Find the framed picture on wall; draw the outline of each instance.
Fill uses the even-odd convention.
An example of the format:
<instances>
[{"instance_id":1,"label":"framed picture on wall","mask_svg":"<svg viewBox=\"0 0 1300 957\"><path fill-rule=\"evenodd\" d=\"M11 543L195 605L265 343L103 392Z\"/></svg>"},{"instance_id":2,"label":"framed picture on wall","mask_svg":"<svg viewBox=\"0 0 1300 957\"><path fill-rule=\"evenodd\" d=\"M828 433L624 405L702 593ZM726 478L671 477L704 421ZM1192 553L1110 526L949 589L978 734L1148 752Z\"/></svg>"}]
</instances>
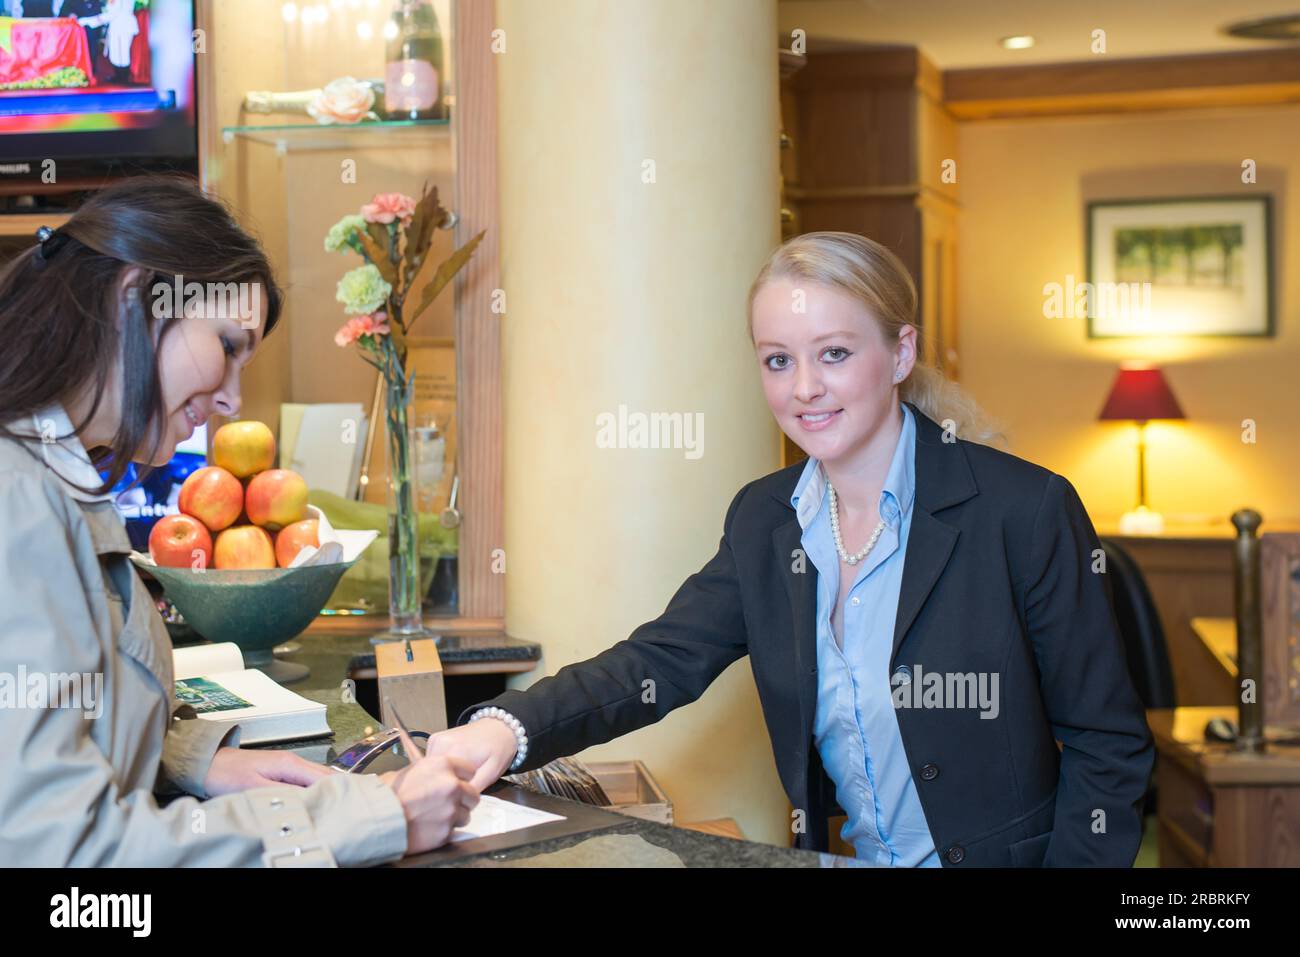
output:
<instances>
[{"instance_id":1,"label":"framed picture on wall","mask_svg":"<svg viewBox=\"0 0 1300 957\"><path fill-rule=\"evenodd\" d=\"M1089 338L1196 336L1270 336L1274 334L1272 276L1271 196L1252 197L1206 197L1091 202L1087 208L1087 285L1076 301L1085 295Z\"/></svg>"}]
</instances>

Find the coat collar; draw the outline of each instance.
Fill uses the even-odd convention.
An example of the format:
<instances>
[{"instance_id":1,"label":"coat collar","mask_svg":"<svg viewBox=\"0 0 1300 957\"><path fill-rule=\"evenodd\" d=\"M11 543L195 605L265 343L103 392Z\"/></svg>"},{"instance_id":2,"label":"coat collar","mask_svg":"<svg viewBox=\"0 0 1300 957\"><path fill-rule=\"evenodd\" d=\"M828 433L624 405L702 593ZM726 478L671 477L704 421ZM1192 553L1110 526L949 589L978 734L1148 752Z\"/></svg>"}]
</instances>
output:
<instances>
[{"instance_id":1,"label":"coat collar","mask_svg":"<svg viewBox=\"0 0 1300 957\"><path fill-rule=\"evenodd\" d=\"M111 492L97 495L83 490L100 486L103 480L91 461L62 405L55 403L26 418L9 423L9 430L20 439L30 452L47 466L61 482L66 493L79 502L90 503L109 501L114 497Z\"/></svg>"},{"instance_id":2,"label":"coat collar","mask_svg":"<svg viewBox=\"0 0 1300 957\"><path fill-rule=\"evenodd\" d=\"M890 658L891 668L903 640L947 564L959 535L959 530L936 517L935 513L974 497L979 492L962 441L955 438L945 441L945 431L912 403L905 403L915 415L915 502L907 544ZM816 681L816 569L806 560L797 564L791 558L801 547L802 530L789 500L802 469L793 469L770 491L786 511L787 518L772 533L775 558L792 607L793 645L804 735L810 737L815 709Z\"/></svg>"}]
</instances>

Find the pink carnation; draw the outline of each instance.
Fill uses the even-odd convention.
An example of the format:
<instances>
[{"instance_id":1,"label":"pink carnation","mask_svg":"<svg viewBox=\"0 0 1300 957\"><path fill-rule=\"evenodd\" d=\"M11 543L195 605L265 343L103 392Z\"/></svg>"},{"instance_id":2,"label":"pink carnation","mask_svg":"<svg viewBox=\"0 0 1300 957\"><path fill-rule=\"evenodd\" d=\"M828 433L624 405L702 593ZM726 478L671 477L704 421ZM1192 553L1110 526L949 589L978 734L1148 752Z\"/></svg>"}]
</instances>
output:
<instances>
[{"instance_id":1,"label":"pink carnation","mask_svg":"<svg viewBox=\"0 0 1300 957\"><path fill-rule=\"evenodd\" d=\"M345 347L352 344L365 335L388 335L390 331L386 313L381 311L370 315L355 317L347 321L336 334L334 340L338 346Z\"/></svg>"},{"instance_id":2,"label":"pink carnation","mask_svg":"<svg viewBox=\"0 0 1300 957\"><path fill-rule=\"evenodd\" d=\"M361 214L368 223L390 224L399 218L404 226L409 225L416 208L416 200L409 196L398 193L383 193L375 195L371 202L362 206Z\"/></svg>"}]
</instances>

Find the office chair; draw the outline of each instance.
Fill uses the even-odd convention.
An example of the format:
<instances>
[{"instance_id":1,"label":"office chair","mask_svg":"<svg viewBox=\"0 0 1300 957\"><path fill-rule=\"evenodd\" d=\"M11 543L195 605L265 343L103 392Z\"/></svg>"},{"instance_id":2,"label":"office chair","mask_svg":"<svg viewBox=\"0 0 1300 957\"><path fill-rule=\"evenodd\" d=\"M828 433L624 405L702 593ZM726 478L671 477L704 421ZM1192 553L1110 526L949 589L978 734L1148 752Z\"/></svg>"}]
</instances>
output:
<instances>
[{"instance_id":1,"label":"office chair","mask_svg":"<svg viewBox=\"0 0 1300 957\"><path fill-rule=\"evenodd\" d=\"M1136 691L1146 709L1163 709L1176 707L1175 689L1165 636L1159 615L1140 569L1130 555L1115 540L1100 538L1106 562L1106 579L1116 619L1125 648L1127 664ZM1156 797L1154 776L1144 803L1144 814L1154 812Z\"/></svg>"}]
</instances>

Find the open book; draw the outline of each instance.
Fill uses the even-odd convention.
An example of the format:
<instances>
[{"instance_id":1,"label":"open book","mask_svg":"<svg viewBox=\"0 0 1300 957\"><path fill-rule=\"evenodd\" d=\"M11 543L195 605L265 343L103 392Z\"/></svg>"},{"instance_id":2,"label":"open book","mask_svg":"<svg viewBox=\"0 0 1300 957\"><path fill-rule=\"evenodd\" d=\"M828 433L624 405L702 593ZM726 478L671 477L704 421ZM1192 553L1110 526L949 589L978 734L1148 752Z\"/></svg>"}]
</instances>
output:
<instances>
[{"instance_id":1,"label":"open book","mask_svg":"<svg viewBox=\"0 0 1300 957\"><path fill-rule=\"evenodd\" d=\"M259 670L246 668L238 645L228 642L175 649L173 653L176 698L182 703L192 706L201 719L239 722L241 729L240 745L252 745L326 736L332 733L326 720L326 706L303 697L287 689Z\"/></svg>"}]
</instances>

